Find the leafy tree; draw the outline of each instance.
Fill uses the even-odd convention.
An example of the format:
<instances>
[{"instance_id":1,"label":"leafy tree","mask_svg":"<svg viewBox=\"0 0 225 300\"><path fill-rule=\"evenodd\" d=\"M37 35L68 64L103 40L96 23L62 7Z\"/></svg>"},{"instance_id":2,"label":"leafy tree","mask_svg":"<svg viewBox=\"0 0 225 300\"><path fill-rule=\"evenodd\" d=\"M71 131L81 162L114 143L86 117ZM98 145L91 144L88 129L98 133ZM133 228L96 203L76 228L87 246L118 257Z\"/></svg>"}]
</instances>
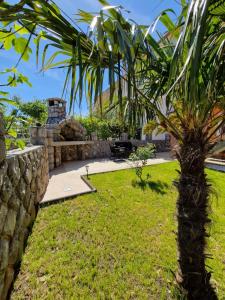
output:
<instances>
[{"instance_id":1,"label":"leafy tree","mask_svg":"<svg viewBox=\"0 0 225 300\"><path fill-rule=\"evenodd\" d=\"M33 100L35 101L25 102L21 102L20 100L18 107L19 111L24 115L33 118L33 120L42 124L43 124L46 122L47 118L47 106L45 102L46 101L38 100Z\"/></svg>"},{"instance_id":2,"label":"leafy tree","mask_svg":"<svg viewBox=\"0 0 225 300\"><path fill-rule=\"evenodd\" d=\"M78 118L78 120L86 130L86 134L88 138L91 138L91 134L95 132L97 134L98 138L105 140L113 135L111 129L110 124L108 121L95 117L81 117L83 118Z\"/></svg>"},{"instance_id":3,"label":"leafy tree","mask_svg":"<svg viewBox=\"0 0 225 300\"><path fill-rule=\"evenodd\" d=\"M19 98L15 96L9 103L14 105L9 113L6 112L6 109L3 109L3 118L5 130L6 140L6 146L7 150L13 147L20 148L25 148L26 142L29 137L29 130L30 126L36 122L43 123L46 121L47 115L47 107L44 101L39 100L28 102L22 102Z\"/></svg>"},{"instance_id":4,"label":"leafy tree","mask_svg":"<svg viewBox=\"0 0 225 300\"><path fill-rule=\"evenodd\" d=\"M31 84L28 79L28 78L18 71L17 67L21 59L28 60L31 52L29 45L30 38L26 38L21 36L29 33L29 31L18 24L9 22L4 23L0 23L0 45L1 51L6 51L14 48L16 52L20 54L17 64L14 67L8 68L0 72L2 78L0 86L8 89L24 83L31 86ZM5 108L7 105L11 105L16 106L16 102L10 99L9 98L9 93L4 90L0 90L0 122L5 129L4 134L0 134L0 142L5 142L8 149L12 143L17 147L23 148L24 144L22 140L17 138L17 132L12 124L18 123L22 120L18 119L16 120L16 115L6 115ZM21 1L18 5L14 5L11 9L1 9L5 6L5 2L1 3L0 15L1 17L5 14L16 12L20 10L25 3L25 1ZM8 135L7 136L6 140L4 135Z\"/></svg>"},{"instance_id":5,"label":"leafy tree","mask_svg":"<svg viewBox=\"0 0 225 300\"><path fill-rule=\"evenodd\" d=\"M210 274L206 266L206 238L208 234L207 228L210 223L209 212L209 202L210 188L205 171L204 161L212 150L212 140L215 134L224 124L225 95L224 88L224 22L225 10L222 0L199 0L181 1L182 11L175 24L171 19L168 11L164 11L150 27L142 26L126 19L123 15L124 11L121 6L110 6L106 0L99 0L105 6L97 16L80 10L80 19L90 25L89 35L84 34L79 27L64 15L54 3L41 0L34 1L26 1L26 7L20 6L20 13L16 14L11 5L4 4L1 11L0 20L5 21L19 21L26 29L28 20L34 26L45 28L45 32L36 30L38 50L41 37L46 37L50 42L44 49L42 58L44 70L56 67L63 67L67 69L65 86L71 81L71 91L70 95L71 107L78 95L78 105L82 100L83 90L86 89L90 108L100 96L100 105L103 80L107 72L109 78L110 92L110 99L113 99L116 78L118 82L118 96L119 118L122 119L122 79L128 82L128 104L133 102L153 111L157 118L158 125L177 139L179 146L177 153L177 158L180 164L179 178L176 183L179 194L177 202L177 210L178 232L177 239L179 255L178 261L179 269L177 280L189 299L218 299L210 283ZM156 39L152 32L156 27L159 20L167 27L167 32ZM55 47L55 52L50 58L46 59L46 51L51 46ZM162 102L166 102L167 112L162 111ZM66 56L60 61L56 59L61 55ZM219 108L219 113L214 112Z\"/></svg>"}]
</instances>

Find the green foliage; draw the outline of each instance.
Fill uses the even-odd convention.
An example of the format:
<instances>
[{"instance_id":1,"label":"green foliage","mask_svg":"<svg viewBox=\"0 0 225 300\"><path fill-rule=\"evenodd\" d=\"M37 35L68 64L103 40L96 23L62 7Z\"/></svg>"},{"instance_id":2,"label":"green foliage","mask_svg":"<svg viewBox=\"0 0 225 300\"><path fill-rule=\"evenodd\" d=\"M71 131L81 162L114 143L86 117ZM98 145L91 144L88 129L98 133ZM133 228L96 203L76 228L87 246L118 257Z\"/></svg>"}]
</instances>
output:
<instances>
[{"instance_id":1,"label":"green foliage","mask_svg":"<svg viewBox=\"0 0 225 300\"><path fill-rule=\"evenodd\" d=\"M78 117L80 118L76 118L86 130L86 134L88 138L91 138L91 134L94 132L97 132L98 124L99 120L95 118L87 117Z\"/></svg>"},{"instance_id":2,"label":"green foliage","mask_svg":"<svg viewBox=\"0 0 225 300\"><path fill-rule=\"evenodd\" d=\"M80 117L76 119L82 124L82 125L86 130L86 134L88 138L91 138L91 134L95 132L96 133L97 133L98 138L105 140L109 138L119 138L123 132L127 132L129 127L123 124L119 121L114 119L103 119L96 117Z\"/></svg>"},{"instance_id":3,"label":"green foliage","mask_svg":"<svg viewBox=\"0 0 225 300\"><path fill-rule=\"evenodd\" d=\"M77 118L77 119L82 125L86 130L86 134L89 139L91 138L91 134L94 133L96 133L99 139L107 140L110 136L111 138L114 133L115 135L114 128L115 127L111 127L111 125L109 121L94 117L83 117L81 118Z\"/></svg>"},{"instance_id":4,"label":"green foliage","mask_svg":"<svg viewBox=\"0 0 225 300\"><path fill-rule=\"evenodd\" d=\"M2 44L2 48L7 51L12 49L13 48L15 49L16 53L18 53L20 56L19 60L23 59L24 61L28 61L32 52L32 50L29 46L30 37L29 39L27 36L29 34L31 38L31 36L28 30L23 26L18 23L6 23L2 22L1 24L0 22L0 44ZM25 34L25 37L20 36Z\"/></svg>"},{"instance_id":5,"label":"green foliage","mask_svg":"<svg viewBox=\"0 0 225 300\"><path fill-rule=\"evenodd\" d=\"M143 168L147 165L147 160L155 156L155 150L156 152L155 145L153 144L148 143L147 146L142 147L138 147L136 151L129 156L129 158L133 164L134 168L135 168L135 172L137 176L140 180L142 182L144 181L142 177L143 172ZM149 173L148 175L147 173L147 180L150 176Z\"/></svg>"},{"instance_id":6,"label":"green foliage","mask_svg":"<svg viewBox=\"0 0 225 300\"><path fill-rule=\"evenodd\" d=\"M6 149L9 150L12 148L19 148L23 149L25 146L25 136L23 136L25 131L27 131L29 122L25 119L19 116L18 117L18 113L17 109L14 109L11 113L7 115L5 113L3 117L5 129L5 139Z\"/></svg>"},{"instance_id":7,"label":"green foliage","mask_svg":"<svg viewBox=\"0 0 225 300\"><path fill-rule=\"evenodd\" d=\"M154 133L152 132L156 130L157 130L157 129L159 125L156 121L152 120L153 121L150 121L146 124L145 125L143 129L144 134L147 135Z\"/></svg>"},{"instance_id":8,"label":"green foliage","mask_svg":"<svg viewBox=\"0 0 225 300\"><path fill-rule=\"evenodd\" d=\"M27 141L29 137L29 127L36 122L40 123L44 123L46 121L47 113L47 107L44 101L38 100L25 103L21 101L19 97L14 97L9 103L14 105L14 106L10 113L6 113L6 109L4 109L4 119L6 138L5 140L7 149L16 148L24 148Z\"/></svg>"},{"instance_id":9,"label":"green foliage","mask_svg":"<svg viewBox=\"0 0 225 300\"><path fill-rule=\"evenodd\" d=\"M23 102L20 101L18 107L19 111L24 115L28 117L33 118L34 122L38 122L42 124L43 124L46 122L47 118L47 106L45 101L39 100L33 100L35 101Z\"/></svg>"},{"instance_id":10,"label":"green foliage","mask_svg":"<svg viewBox=\"0 0 225 300\"><path fill-rule=\"evenodd\" d=\"M19 104L17 99L9 99L9 93L4 91L0 91L0 109L3 114L4 121L5 127L5 133L6 135L5 142L7 150L11 149L12 147L24 149L25 145L24 139L18 137L18 130L23 131L21 132L28 131L27 123L30 123L25 119L18 115L18 109ZM19 84L25 83L31 86L31 85L27 77L18 72L16 68L5 69L5 71L0 73L0 74L4 76L10 73L12 74L8 76L7 83L2 86L16 87ZM7 105L13 106L14 108L10 114L6 114L6 109Z\"/></svg>"},{"instance_id":11,"label":"green foliage","mask_svg":"<svg viewBox=\"0 0 225 300\"><path fill-rule=\"evenodd\" d=\"M104 120L100 120L98 124L98 126L97 133L99 138L105 140L107 140L110 136L111 138L111 132L112 134L111 130L109 122L108 122Z\"/></svg>"}]
</instances>

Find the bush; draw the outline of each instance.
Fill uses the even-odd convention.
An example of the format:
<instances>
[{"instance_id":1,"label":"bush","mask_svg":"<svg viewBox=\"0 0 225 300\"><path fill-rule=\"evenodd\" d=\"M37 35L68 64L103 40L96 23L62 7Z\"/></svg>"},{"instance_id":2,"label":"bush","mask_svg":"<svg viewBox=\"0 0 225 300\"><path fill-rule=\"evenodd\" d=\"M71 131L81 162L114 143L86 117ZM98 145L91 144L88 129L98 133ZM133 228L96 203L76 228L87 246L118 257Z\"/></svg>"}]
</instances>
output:
<instances>
[{"instance_id":1,"label":"bush","mask_svg":"<svg viewBox=\"0 0 225 300\"><path fill-rule=\"evenodd\" d=\"M138 147L136 151L129 156L129 158L132 162L134 166L136 175L140 180L142 182L144 181L142 177L143 173L143 167L147 165L147 159L151 158L155 156L155 151L156 149L154 144L150 144L150 143L143 147ZM149 173L148 175L147 173L147 180L150 176Z\"/></svg>"},{"instance_id":2,"label":"bush","mask_svg":"<svg viewBox=\"0 0 225 300\"><path fill-rule=\"evenodd\" d=\"M47 118L47 106L45 101L39 100L34 100L36 101L24 102L19 101L18 106L20 112L24 115L28 117L30 117L36 122L43 124L46 122Z\"/></svg>"},{"instance_id":3,"label":"bush","mask_svg":"<svg viewBox=\"0 0 225 300\"><path fill-rule=\"evenodd\" d=\"M99 139L101 139L105 140L110 137L112 136L112 134L110 126L108 121L99 119L100 118L92 117L85 117L83 118L77 118L77 119L86 130L86 136L89 138L91 138L91 134L94 132L96 132Z\"/></svg>"}]
</instances>

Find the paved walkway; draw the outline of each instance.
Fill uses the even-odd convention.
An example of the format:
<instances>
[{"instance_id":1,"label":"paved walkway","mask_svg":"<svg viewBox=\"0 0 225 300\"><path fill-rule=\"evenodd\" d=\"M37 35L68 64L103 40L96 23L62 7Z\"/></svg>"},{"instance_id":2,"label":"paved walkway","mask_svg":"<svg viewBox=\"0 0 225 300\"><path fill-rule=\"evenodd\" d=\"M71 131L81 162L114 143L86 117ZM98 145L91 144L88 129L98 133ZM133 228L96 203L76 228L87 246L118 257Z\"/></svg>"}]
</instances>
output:
<instances>
[{"instance_id":1,"label":"paved walkway","mask_svg":"<svg viewBox=\"0 0 225 300\"><path fill-rule=\"evenodd\" d=\"M210 168L211 169L223 172L225 172L225 160L221 159L209 158L206 160L206 167Z\"/></svg>"},{"instance_id":2,"label":"paved walkway","mask_svg":"<svg viewBox=\"0 0 225 300\"><path fill-rule=\"evenodd\" d=\"M48 187L45 195L41 203L42 204L55 201L66 198L76 196L82 194L89 193L93 191L86 183L81 176L86 174L86 166L89 165L89 174L108 172L112 171L125 169L132 168L131 162L122 160L115 161L108 159L91 159L93 160L77 161L67 162L58 168L54 170L50 173L50 179ZM163 163L168 162L172 160L169 153L157 153L157 158L149 159L147 164L150 165Z\"/></svg>"}]
</instances>

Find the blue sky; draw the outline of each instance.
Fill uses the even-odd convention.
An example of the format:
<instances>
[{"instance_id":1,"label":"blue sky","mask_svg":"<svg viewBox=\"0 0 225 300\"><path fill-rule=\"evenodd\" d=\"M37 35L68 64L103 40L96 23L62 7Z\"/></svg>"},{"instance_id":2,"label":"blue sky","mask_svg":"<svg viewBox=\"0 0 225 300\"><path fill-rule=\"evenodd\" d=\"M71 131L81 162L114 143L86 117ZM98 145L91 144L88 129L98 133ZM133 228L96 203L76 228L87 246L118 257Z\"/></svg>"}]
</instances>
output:
<instances>
[{"instance_id":1,"label":"blue sky","mask_svg":"<svg viewBox=\"0 0 225 300\"><path fill-rule=\"evenodd\" d=\"M57 70L51 70L44 73L40 73L36 66L35 55L32 55L29 62L21 62L18 68L25 76L27 76L32 84L32 88L31 88L24 84L14 88L10 88L9 91L11 96L15 95L20 97L25 101L30 101L34 99L45 99L51 97L61 97L65 75L63 71ZM159 14L163 9L172 8L177 12L179 10L179 6L176 0L111 0L109 4L116 5L120 4L125 8L131 12L127 16L140 24L149 25ZM67 14L74 19L78 9L82 9L86 11L94 12L98 12L101 6L97 0L54 0ZM18 58L18 56L12 51L1 51L1 70L14 66ZM76 113L86 114L87 110L85 100L80 111L77 107ZM33 51L35 54L35 50L33 47ZM14 0L10 2L15 2Z\"/></svg>"}]
</instances>

